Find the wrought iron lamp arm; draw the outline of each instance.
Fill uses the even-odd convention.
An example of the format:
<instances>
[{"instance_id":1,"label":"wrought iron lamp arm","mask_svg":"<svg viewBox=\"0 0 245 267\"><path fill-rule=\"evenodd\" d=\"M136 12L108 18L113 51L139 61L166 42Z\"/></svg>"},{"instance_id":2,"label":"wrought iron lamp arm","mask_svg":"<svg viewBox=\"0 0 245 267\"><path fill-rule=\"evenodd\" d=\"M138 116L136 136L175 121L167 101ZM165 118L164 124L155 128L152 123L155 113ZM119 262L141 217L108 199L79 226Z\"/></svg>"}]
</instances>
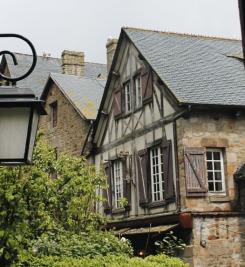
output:
<instances>
[{"instance_id":1,"label":"wrought iron lamp arm","mask_svg":"<svg viewBox=\"0 0 245 267\"><path fill-rule=\"evenodd\" d=\"M33 45L28 39L21 35L17 34L8 33L6 34L0 34L0 37L11 37L18 38L24 41L28 44L31 49L33 58L32 64L27 72L21 76L12 78L4 75L0 72L0 78L12 82L16 82L21 80L25 78L31 74L34 69L36 65L37 60L37 56L36 51ZM16 58L14 54L11 52L7 50L5 50L0 52L0 56L6 54L10 55L12 58L15 65L19 64L18 63Z\"/></svg>"}]
</instances>

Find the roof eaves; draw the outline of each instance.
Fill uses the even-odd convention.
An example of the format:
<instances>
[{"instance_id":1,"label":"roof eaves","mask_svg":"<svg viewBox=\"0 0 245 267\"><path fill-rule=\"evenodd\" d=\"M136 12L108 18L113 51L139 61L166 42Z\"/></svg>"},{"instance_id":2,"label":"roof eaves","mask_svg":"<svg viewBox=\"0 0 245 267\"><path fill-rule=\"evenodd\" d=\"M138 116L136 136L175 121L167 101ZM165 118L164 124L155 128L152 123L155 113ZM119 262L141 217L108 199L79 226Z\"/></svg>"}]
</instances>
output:
<instances>
[{"instance_id":1,"label":"roof eaves","mask_svg":"<svg viewBox=\"0 0 245 267\"><path fill-rule=\"evenodd\" d=\"M183 101L179 103L179 105L180 107L189 106L193 108L198 107L196 108L203 109L210 109L210 108L219 110L220 109L233 110L245 110L245 105L236 105L222 104L218 104L202 103L198 103L190 102L186 101L186 102Z\"/></svg>"}]
</instances>

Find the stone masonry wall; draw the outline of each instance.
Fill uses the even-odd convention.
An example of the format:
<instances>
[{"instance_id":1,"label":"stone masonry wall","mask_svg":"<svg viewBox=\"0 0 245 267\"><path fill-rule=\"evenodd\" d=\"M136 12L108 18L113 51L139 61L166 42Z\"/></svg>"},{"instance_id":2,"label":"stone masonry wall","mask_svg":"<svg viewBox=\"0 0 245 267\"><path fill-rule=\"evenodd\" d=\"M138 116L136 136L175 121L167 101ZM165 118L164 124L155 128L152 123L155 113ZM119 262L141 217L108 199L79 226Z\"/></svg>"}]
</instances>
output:
<instances>
[{"instance_id":1,"label":"stone masonry wall","mask_svg":"<svg viewBox=\"0 0 245 267\"><path fill-rule=\"evenodd\" d=\"M193 265L196 267L245 267L245 217L237 216L219 217L195 216L193 222Z\"/></svg>"},{"instance_id":2,"label":"stone masonry wall","mask_svg":"<svg viewBox=\"0 0 245 267\"><path fill-rule=\"evenodd\" d=\"M85 141L86 136L89 128L89 123L81 118L81 117L73 107L70 102L66 99L62 93L55 84L52 84L47 97L45 107L48 114L49 115L43 116L42 115L39 123L39 127L45 134L49 142L53 147L57 149L58 155L60 151L67 152L73 155L80 156L82 147ZM57 101L58 106L57 121L57 126L52 128L51 113L50 104L55 101Z\"/></svg>"},{"instance_id":3,"label":"stone masonry wall","mask_svg":"<svg viewBox=\"0 0 245 267\"><path fill-rule=\"evenodd\" d=\"M236 170L245 160L245 117L237 117L233 114L213 112L214 113L194 113L192 112L190 117L186 119L182 118L177 121L178 154L179 164L180 189L181 199L181 210L198 211L231 211L235 209L237 193L233 175ZM224 149L225 180L227 195L225 196L216 196L208 195L205 197L186 197L186 195L184 161L184 155L183 151L184 147L216 147Z\"/></svg>"}]
</instances>

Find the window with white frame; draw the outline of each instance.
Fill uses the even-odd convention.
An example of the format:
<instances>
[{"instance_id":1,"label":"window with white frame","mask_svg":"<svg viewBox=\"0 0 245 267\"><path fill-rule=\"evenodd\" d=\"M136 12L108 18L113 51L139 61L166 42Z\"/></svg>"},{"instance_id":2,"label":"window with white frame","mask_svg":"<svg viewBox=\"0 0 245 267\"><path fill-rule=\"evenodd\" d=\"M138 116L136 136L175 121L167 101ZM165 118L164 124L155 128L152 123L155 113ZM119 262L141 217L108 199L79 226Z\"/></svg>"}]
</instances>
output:
<instances>
[{"instance_id":1,"label":"window with white frame","mask_svg":"<svg viewBox=\"0 0 245 267\"><path fill-rule=\"evenodd\" d=\"M206 154L207 169L208 185L208 191L211 193L224 193L225 191L225 186L224 169L224 165L223 154L222 149L220 149L208 148Z\"/></svg>"},{"instance_id":2,"label":"window with white frame","mask_svg":"<svg viewBox=\"0 0 245 267\"><path fill-rule=\"evenodd\" d=\"M123 199L123 176L122 165L122 161L120 160L115 160L113 164L114 173L114 177L115 197L115 208L120 208L122 207L121 202L122 197Z\"/></svg>"},{"instance_id":3,"label":"window with white frame","mask_svg":"<svg viewBox=\"0 0 245 267\"><path fill-rule=\"evenodd\" d=\"M152 200L153 202L160 201L164 199L164 182L163 163L163 152L161 147L155 147L150 150L151 173L151 180L152 196Z\"/></svg>"},{"instance_id":4,"label":"window with white frame","mask_svg":"<svg viewBox=\"0 0 245 267\"><path fill-rule=\"evenodd\" d=\"M136 98L135 100L136 108L140 107L141 105L142 107L142 94L141 79L140 75L136 76L134 80L135 86L135 98Z\"/></svg>"},{"instance_id":5,"label":"window with white frame","mask_svg":"<svg viewBox=\"0 0 245 267\"><path fill-rule=\"evenodd\" d=\"M128 82L124 84L124 88L125 100L125 112L127 113L131 111L132 109L132 105L131 90L130 82Z\"/></svg>"}]
</instances>

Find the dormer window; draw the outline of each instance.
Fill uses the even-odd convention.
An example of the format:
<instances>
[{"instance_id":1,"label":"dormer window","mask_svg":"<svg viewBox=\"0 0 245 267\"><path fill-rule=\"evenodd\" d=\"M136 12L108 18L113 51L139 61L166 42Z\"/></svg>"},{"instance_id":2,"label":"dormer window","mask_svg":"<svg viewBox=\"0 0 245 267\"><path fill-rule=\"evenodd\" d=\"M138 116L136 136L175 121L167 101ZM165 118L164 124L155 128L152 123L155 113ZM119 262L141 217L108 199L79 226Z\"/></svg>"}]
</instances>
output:
<instances>
[{"instance_id":1,"label":"dormer window","mask_svg":"<svg viewBox=\"0 0 245 267\"><path fill-rule=\"evenodd\" d=\"M142 90L141 79L140 75L137 75L134 80L135 90L135 107L137 108L142 106Z\"/></svg>"},{"instance_id":2,"label":"dormer window","mask_svg":"<svg viewBox=\"0 0 245 267\"><path fill-rule=\"evenodd\" d=\"M131 90L130 81L129 81L125 83L124 86L125 103L125 113L129 113L132 109L132 99Z\"/></svg>"}]
</instances>

